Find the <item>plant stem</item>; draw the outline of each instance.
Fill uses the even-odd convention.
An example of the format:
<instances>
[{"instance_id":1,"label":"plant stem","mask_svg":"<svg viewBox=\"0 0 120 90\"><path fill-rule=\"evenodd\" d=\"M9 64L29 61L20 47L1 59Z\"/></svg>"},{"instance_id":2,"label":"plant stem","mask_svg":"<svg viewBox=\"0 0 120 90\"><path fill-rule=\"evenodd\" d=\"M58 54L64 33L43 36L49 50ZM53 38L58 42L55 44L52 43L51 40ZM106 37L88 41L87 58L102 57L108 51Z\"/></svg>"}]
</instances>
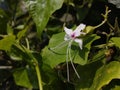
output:
<instances>
[{"instance_id":1,"label":"plant stem","mask_svg":"<svg viewBox=\"0 0 120 90\"><path fill-rule=\"evenodd\" d=\"M34 56L33 57L32 53L30 53L29 49L28 49L23 46L22 47L28 55L33 61L33 66L34 64L37 75L38 82L39 88L39 90L43 90L42 81L40 71L38 62Z\"/></svg>"},{"instance_id":2,"label":"plant stem","mask_svg":"<svg viewBox=\"0 0 120 90\"><path fill-rule=\"evenodd\" d=\"M37 60L36 63L35 68L37 75L39 87L39 90L43 90L42 81L40 71L39 66Z\"/></svg>"}]
</instances>

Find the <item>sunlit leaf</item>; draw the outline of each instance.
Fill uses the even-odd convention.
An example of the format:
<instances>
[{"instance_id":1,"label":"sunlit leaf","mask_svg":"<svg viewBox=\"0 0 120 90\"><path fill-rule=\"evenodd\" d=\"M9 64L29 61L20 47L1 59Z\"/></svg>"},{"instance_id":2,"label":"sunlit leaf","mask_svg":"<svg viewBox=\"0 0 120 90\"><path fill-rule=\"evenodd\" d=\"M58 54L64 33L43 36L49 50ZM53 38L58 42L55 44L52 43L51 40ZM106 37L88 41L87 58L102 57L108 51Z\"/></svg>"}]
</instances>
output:
<instances>
[{"instance_id":1,"label":"sunlit leaf","mask_svg":"<svg viewBox=\"0 0 120 90\"><path fill-rule=\"evenodd\" d=\"M114 61L112 62L107 65L102 66L101 68L97 70L95 77L93 81L93 83L90 88L90 90L99 90L104 86L108 84L109 84L109 82L113 79L120 79L120 62Z\"/></svg>"},{"instance_id":2,"label":"sunlit leaf","mask_svg":"<svg viewBox=\"0 0 120 90\"><path fill-rule=\"evenodd\" d=\"M113 37L112 36L111 41L113 41L113 44L114 42L116 46L120 48L120 38L118 37Z\"/></svg>"},{"instance_id":3,"label":"sunlit leaf","mask_svg":"<svg viewBox=\"0 0 120 90\"><path fill-rule=\"evenodd\" d=\"M27 4L28 6L29 4L29 8L30 14L32 17L37 27L37 30L39 36L45 27L48 21L51 14L62 6L64 0L33 0L35 1L26 0L28 1Z\"/></svg>"},{"instance_id":4,"label":"sunlit leaf","mask_svg":"<svg viewBox=\"0 0 120 90\"><path fill-rule=\"evenodd\" d=\"M7 36L6 36L2 39L0 41L0 49L2 50L6 50L7 51L8 49L9 51L12 45L13 43L14 45L15 40L15 36L13 35L9 35Z\"/></svg>"}]
</instances>

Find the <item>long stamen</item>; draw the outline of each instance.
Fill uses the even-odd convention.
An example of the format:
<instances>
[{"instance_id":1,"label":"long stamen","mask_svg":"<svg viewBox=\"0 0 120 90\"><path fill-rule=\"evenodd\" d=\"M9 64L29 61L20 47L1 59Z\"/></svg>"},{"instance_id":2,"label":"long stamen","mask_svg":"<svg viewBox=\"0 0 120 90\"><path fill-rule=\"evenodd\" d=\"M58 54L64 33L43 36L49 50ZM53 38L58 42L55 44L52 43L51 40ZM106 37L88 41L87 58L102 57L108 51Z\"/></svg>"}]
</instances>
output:
<instances>
[{"instance_id":1,"label":"long stamen","mask_svg":"<svg viewBox=\"0 0 120 90\"><path fill-rule=\"evenodd\" d=\"M80 77L72 61L71 54L71 46L72 42L73 41L69 42L69 51L68 52L70 53L68 53L71 63L72 66L78 78L80 79Z\"/></svg>"},{"instance_id":2,"label":"long stamen","mask_svg":"<svg viewBox=\"0 0 120 90\"><path fill-rule=\"evenodd\" d=\"M66 58L67 70L67 81L69 82L70 81L69 78L69 66L68 61L69 55L68 57L69 51L69 46L67 47Z\"/></svg>"},{"instance_id":3,"label":"long stamen","mask_svg":"<svg viewBox=\"0 0 120 90\"><path fill-rule=\"evenodd\" d=\"M68 43L68 41L63 41L63 42L59 44L55 47L51 48L48 49L53 50L54 50L58 48L61 48L67 45L66 43Z\"/></svg>"}]
</instances>

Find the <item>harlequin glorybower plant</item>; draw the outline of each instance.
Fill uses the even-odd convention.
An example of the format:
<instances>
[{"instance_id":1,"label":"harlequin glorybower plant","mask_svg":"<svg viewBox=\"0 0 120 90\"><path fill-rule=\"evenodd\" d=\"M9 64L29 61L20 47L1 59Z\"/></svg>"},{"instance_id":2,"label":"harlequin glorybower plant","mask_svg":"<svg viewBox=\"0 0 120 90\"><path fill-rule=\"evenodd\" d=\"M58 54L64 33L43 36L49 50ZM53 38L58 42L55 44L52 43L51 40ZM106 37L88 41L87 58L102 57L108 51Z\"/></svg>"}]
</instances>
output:
<instances>
[{"instance_id":1,"label":"harlequin glorybower plant","mask_svg":"<svg viewBox=\"0 0 120 90\"><path fill-rule=\"evenodd\" d=\"M84 30L86 25L82 24L81 24L78 26L77 27L74 31L71 29L66 28L68 27L64 27L64 30L66 34L65 34L64 38L65 42L68 42L68 44L66 52L66 57L67 71L67 76L68 80L67 78L68 82L70 81L69 78L69 69L68 60L70 60L71 62L71 64L78 78L80 78L80 77L77 71L76 70L74 65L72 61L71 50L71 46L73 41L75 41L77 44L78 42L78 44L81 50L82 48L83 43L82 38L80 38L81 35L85 35L85 33L81 31ZM56 48L62 47L60 46L65 43L63 41L61 44L53 48L51 48L49 49L54 50Z\"/></svg>"},{"instance_id":2,"label":"harlequin glorybower plant","mask_svg":"<svg viewBox=\"0 0 120 90\"><path fill-rule=\"evenodd\" d=\"M100 15L105 9L104 5L107 4L110 8L116 12L115 7L106 2L108 0L1 0L0 3L0 90L24 90L22 89L31 90L91 90L120 90L120 55L120 37L119 18L114 21L114 17L111 13L108 19L108 13L111 11L106 8L105 14ZM73 28L76 27L76 29L71 29L67 27ZM99 4L101 8L97 8ZM99 24L97 24L101 21L99 20L103 21ZM88 26L90 25L97 25L95 26ZM119 6L119 3L115 4ZM112 18L112 24L110 23ZM84 24L80 23L84 21ZM118 1L120 0L115 0L115 2ZM63 27L64 24L66 27ZM64 29L64 31L61 30ZM101 42L98 41L101 40Z\"/></svg>"}]
</instances>

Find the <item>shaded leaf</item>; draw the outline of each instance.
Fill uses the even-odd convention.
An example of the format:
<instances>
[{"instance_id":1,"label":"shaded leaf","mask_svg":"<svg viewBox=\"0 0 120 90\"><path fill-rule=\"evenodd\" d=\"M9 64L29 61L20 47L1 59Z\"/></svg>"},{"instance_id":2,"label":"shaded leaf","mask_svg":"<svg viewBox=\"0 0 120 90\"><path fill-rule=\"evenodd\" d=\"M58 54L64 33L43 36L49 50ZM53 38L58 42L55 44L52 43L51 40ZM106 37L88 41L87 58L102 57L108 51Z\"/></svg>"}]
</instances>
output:
<instances>
[{"instance_id":1,"label":"shaded leaf","mask_svg":"<svg viewBox=\"0 0 120 90\"><path fill-rule=\"evenodd\" d=\"M18 69L13 73L13 74L15 82L17 85L29 88L32 88L32 85L29 79L28 74L26 69L22 68Z\"/></svg>"},{"instance_id":2,"label":"shaded leaf","mask_svg":"<svg viewBox=\"0 0 120 90\"><path fill-rule=\"evenodd\" d=\"M79 80L76 76L74 80L75 84L75 90L88 90L92 83L95 75L95 73L100 66L101 68L102 63L98 61L98 62L91 63L83 66L78 66L77 69L78 73L79 71L80 78Z\"/></svg>"},{"instance_id":3,"label":"shaded leaf","mask_svg":"<svg viewBox=\"0 0 120 90\"><path fill-rule=\"evenodd\" d=\"M8 20L9 19L6 13L1 9L0 10L0 34L5 34L6 32L6 30L7 28L6 29Z\"/></svg>"}]
</instances>

